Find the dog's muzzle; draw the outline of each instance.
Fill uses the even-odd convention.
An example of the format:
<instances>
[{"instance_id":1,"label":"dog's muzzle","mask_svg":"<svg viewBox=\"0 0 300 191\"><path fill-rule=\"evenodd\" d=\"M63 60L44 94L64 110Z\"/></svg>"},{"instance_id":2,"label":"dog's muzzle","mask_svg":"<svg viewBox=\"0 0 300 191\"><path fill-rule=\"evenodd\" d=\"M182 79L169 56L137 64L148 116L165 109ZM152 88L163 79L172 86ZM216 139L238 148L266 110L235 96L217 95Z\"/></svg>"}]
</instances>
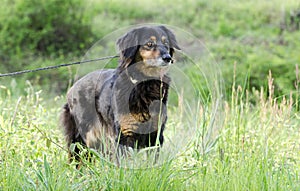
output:
<instances>
[{"instance_id":1,"label":"dog's muzzle","mask_svg":"<svg viewBox=\"0 0 300 191\"><path fill-rule=\"evenodd\" d=\"M165 66L173 63L173 60L167 49L163 46L159 46L159 50L161 55L161 59L163 60L162 66Z\"/></svg>"},{"instance_id":2,"label":"dog's muzzle","mask_svg":"<svg viewBox=\"0 0 300 191\"><path fill-rule=\"evenodd\" d=\"M173 61L171 55L168 53L162 55L162 60L166 63L173 63Z\"/></svg>"}]
</instances>

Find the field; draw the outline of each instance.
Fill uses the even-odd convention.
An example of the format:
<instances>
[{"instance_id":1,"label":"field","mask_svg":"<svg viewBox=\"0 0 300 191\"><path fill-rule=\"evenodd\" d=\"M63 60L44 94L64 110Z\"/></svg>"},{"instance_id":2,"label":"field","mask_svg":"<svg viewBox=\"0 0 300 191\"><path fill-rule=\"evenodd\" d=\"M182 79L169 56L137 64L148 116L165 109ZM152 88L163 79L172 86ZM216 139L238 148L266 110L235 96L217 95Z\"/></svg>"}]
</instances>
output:
<instances>
[{"instance_id":1,"label":"field","mask_svg":"<svg viewBox=\"0 0 300 191\"><path fill-rule=\"evenodd\" d=\"M250 190L300 190L300 115L299 111L300 89L299 55L300 49L300 31L289 21L289 10L300 10L300 4L295 1L249 1L245 2L216 0L212 2L200 1L188 1L184 4L161 0L155 5L147 1L135 2L136 8L124 1L86 1L82 9L89 14L84 18L92 20L92 30L98 40L120 27L144 23L166 23L189 32L205 43L205 51L210 57L195 63L186 65L180 69L187 77L189 85L196 89L196 93L191 95L191 91L188 87L182 91L174 90L170 98L169 115L166 133L167 141L161 150L172 155L154 166L122 165L118 167L105 158L91 150L94 155L94 162L84 160L82 167L78 171L74 164L69 164L67 150L59 123L59 116L62 106L66 101L65 93L77 74L82 75L98 67L91 65L85 69L76 66L49 72L39 72L18 77L0 78L0 190ZM0 69L6 72L12 69L38 68L41 61L45 65L67 63L72 56L79 59L87 58L74 53L62 54L56 57L31 52L15 54L9 61L2 56L3 47L0 52L0 57L7 66L1 65ZM173 83L183 86L188 86L181 78ZM204 70L202 63L211 63ZM4 21L2 12L0 21ZM25 64L29 60L31 65ZM83 152L90 152L84 148Z\"/></svg>"}]
</instances>

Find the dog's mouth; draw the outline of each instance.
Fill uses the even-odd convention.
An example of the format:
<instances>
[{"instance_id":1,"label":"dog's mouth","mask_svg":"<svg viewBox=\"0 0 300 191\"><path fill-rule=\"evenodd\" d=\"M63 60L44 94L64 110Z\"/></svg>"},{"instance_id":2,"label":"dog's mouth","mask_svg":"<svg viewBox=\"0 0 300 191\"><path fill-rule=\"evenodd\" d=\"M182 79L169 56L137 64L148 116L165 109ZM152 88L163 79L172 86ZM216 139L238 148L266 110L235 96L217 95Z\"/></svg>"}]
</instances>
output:
<instances>
[{"instance_id":1,"label":"dog's mouth","mask_svg":"<svg viewBox=\"0 0 300 191\"><path fill-rule=\"evenodd\" d=\"M163 55L162 57L157 58L153 59L147 59L144 61L147 65L155 67L164 68L170 66L173 62L173 60L170 56L170 60L168 57L168 59L164 59Z\"/></svg>"},{"instance_id":2,"label":"dog's mouth","mask_svg":"<svg viewBox=\"0 0 300 191\"><path fill-rule=\"evenodd\" d=\"M168 71L170 67L169 67L172 63L172 61L171 60L167 61L160 57L156 58L152 58L144 59L143 60L141 63L134 65L135 67L135 69L137 69L143 74L146 76L149 76L159 78L164 75Z\"/></svg>"}]
</instances>

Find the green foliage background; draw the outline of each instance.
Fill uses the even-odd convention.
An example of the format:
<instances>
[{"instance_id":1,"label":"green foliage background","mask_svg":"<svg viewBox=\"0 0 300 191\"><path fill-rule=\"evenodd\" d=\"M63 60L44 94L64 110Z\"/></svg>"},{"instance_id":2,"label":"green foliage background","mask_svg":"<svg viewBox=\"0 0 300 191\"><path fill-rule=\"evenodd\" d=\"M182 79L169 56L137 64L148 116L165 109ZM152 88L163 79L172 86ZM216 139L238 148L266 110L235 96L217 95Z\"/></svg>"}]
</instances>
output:
<instances>
[{"instance_id":1,"label":"green foliage background","mask_svg":"<svg viewBox=\"0 0 300 191\"><path fill-rule=\"evenodd\" d=\"M223 71L228 96L233 82L234 62L236 66L236 83L250 90L254 88L258 89L262 87L266 88L267 84L261 80L266 78L270 69L275 79L275 92L277 96L289 94L291 90L295 91L296 76L295 71L296 65L300 63L300 30L295 30L290 20L290 11L299 11L299 2L291 0L283 2L279 1L274 2L268 1L215 1L211 2L203 0L199 1L188 0L183 3L160 0L155 3L144 1L103 1L99 2L90 0L82 1L53 0L45 1L29 0L25 1L19 0L11 1L3 0L0 10L0 67L1 73L15 71L68 62L79 59L91 45L107 34L121 27L141 23L160 23L172 25L185 29L204 41ZM31 79L35 85L42 85L57 93L64 92L67 88L69 75L66 69L25 75L13 79L22 87L24 79ZM4 83L11 83L12 78L0 79Z\"/></svg>"}]
</instances>

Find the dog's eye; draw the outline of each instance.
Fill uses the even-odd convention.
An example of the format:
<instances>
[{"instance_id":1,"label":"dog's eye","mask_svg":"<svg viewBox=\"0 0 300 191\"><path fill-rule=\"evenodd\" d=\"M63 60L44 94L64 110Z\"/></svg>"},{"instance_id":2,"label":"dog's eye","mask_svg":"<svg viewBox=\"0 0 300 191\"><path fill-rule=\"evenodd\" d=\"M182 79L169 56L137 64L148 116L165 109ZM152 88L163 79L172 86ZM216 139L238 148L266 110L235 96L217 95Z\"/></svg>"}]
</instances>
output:
<instances>
[{"instance_id":1,"label":"dog's eye","mask_svg":"<svg viewBox=\"0 0 300 191\"><path fill-rule=\"evenodd\" d=\"M167 42L163 42L163 45L167 48L169 48L169 43Z\"/></svg>"},{"instance_id":2,"label":"dog's eye","mask_svg":"<svg viewBox=\"0 0 300 191\"><path fill-rule=\"evenodd\" d=\"M149 47L153 47L154 43L152 42L148 42L147 45Z\"/></svg>"}]
</instances>

